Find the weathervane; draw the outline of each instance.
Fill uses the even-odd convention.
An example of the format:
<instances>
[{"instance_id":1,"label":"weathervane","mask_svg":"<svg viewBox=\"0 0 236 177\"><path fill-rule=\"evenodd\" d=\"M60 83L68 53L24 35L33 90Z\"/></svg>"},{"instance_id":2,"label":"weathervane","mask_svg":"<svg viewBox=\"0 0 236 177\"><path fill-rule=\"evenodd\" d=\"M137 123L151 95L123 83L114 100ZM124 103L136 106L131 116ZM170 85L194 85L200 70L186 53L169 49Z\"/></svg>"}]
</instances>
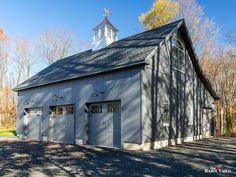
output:
<instances>
[{"instance_id":1,"label":"weathervane","mask_svg":"<svg viewBox=\"0 0 236 177\"><path fill-rule=\"evenodd\" d=\"M107 17L112 15L112 14L108 9L104 8L102 9L104 9L104 13L103 16Z\"/></svg>"}]
</instances>

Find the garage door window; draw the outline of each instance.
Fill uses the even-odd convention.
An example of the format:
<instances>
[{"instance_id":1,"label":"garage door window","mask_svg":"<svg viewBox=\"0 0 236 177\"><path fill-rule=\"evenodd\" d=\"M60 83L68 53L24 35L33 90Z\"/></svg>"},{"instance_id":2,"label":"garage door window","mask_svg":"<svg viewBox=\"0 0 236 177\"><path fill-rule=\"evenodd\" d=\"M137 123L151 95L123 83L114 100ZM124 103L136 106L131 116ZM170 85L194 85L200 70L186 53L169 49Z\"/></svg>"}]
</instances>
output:
<instances>
[{"instance_id":1,"label":"garage door window","mask_svg":"<svg viewBox=\"0 0 236 177\"><path fill-rule=\"evenodd\" d=\"M95 114L98 113L102 113L102 104L98 104L96 105L92 105L91 108L91 113Z\"/></svg>"},{"instance_id":2,"label":"garage door window","mask_svg":"<svg viewBox=\"0 0 236 177\"><path fill-rule=\"evenodd\" d=\"M54 113L56 115L73 115L74 113L74 106L72 105L65 105L61 106L54 106L50 108L52 113Z\"/></svg>"},{"instance_id":3,"label":"garage door window","mask_svg":"<svg viewBox=\"0 0 236 177\"><path fill-rule=\"evenodd\" d=\"M120 104L118 103L108 103L107 105L108 113L119 112L120 112Z\"/></svg>"},{"instance_id":4,"label":"garage door window","mask_svg":"<svg viewBox=\"0 0 236 177\"><path fill-rule=\"evenodd\" d=\"M69 105L67 106L66 107L66 115L73 115L74 113L74 109L73 105Z\"/></svg>"},{"instance_id":5,"label":"garage door window","mask_svg":"<svg viewBox=\"0 0 236 177\"><path fill-rule=\"evenodd\" d=\"M28 115L33 116L41 116L42 114L42 108L26 108L25 111Z\"/></svg>"},{"instance_id":6,"label":"garage door window","mask_svg":"<svg viewBox=\"0 0 236 177\"><path fill-rule=\"evenodd\" d=\"M63 115L63 107L55 107L55 115Z\"/></svg>"}]
</instances>

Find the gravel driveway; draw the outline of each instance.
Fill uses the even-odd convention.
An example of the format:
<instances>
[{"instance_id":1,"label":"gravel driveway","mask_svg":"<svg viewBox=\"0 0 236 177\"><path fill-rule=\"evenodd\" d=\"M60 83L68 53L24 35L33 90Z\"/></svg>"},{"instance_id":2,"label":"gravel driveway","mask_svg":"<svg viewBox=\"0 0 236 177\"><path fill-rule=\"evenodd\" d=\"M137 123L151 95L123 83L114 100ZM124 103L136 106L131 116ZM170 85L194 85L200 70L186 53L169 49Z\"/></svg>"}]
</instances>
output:
<instances>
[{"instance_id":1,"label":"gravel driveway","mask_svg":"<svg viewBox=\"0 0 236 177\"><path fill-rule=\"evenodd\" d=\"M32 176L105 176L175 176L173 177L184 176L236 176L236 138L217 138L213 139L207 139L192 143L188 143L173 147L166 148L161 150L149 151L145 152L139 151L127 151L103 148L98 148L87 146L70 145L36 142L32 141L0 140L0 176L25 176L23 177ZM211 167L221 169L229 173L205 173L205 169L209 169Z\"/></svg>"}]
</instances>

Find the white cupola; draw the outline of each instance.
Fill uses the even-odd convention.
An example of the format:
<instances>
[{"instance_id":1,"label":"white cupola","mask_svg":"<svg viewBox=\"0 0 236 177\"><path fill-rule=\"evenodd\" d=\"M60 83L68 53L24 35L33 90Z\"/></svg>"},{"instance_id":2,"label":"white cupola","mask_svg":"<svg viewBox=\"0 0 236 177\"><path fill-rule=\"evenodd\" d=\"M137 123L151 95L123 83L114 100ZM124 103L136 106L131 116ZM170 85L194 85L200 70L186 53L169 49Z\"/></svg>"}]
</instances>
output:
<instances>
[{"instance_id":1,"label":"white cupola","mask_svg":"<svg viewBox=\"0 0 236 177\"><path fill-rule=\"evenodd\" d=\"M117 41L117 31L118 31L110 22L107 17L105 17L100 24L99 24L94 28L92 29L94 32L93 40L92 47L93 45L92 49L93 51L98 50L107 46L115 41Z\"/></svg>"}]
</instances>

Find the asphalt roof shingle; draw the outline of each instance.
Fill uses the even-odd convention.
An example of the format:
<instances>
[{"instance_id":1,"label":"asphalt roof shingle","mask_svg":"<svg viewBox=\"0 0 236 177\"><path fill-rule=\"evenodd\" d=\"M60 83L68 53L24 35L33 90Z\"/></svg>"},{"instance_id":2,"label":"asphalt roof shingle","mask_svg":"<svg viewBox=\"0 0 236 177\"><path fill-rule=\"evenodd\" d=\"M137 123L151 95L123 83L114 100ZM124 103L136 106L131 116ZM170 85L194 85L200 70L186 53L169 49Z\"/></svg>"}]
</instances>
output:
<instances>
[{"instance_id":1,"label":"asphalt roof shingle","mask_svg":"<svg viewBox=\"0 0 236 177\"><path fill-rule=\"evenodd\" d=\"M96 51L89 50L66 58L59 60L16 87L14 90L17 91L62 81L73 79L116 69L126 67L143 63L145 65L145 60L150 53L175 29L182 20L180 20L161 27L131 36L115 42L104 48Z\"/></svg>"}]
</instances>

